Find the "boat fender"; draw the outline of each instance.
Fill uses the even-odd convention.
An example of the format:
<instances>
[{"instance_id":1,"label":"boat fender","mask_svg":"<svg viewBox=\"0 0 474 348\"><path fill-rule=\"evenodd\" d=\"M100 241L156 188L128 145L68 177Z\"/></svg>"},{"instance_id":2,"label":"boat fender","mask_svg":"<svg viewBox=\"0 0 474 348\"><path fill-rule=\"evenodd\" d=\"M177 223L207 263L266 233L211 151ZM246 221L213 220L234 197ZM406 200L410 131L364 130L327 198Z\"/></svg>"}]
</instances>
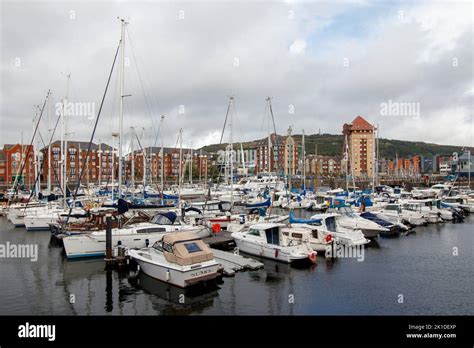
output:
<instances>
[{"instance_id":1,"label":"boat fender","mask_svg":"<svg viewBox=\"0 0 474 348\"><path fill-rule=\"evenodd\" d=\"M169 281L170 279L170 272L168 269L166 272L166 281Z\"/></svg>"},{"instance_id":2,"label":"boat fender","mask_svg":"<svg viewBox=\"0 0 474 348\"><path fill-rule=\"evenodd\" d=\"M279 249L275 249L275 258L278 258L279 253Z\"/></svg>"},{"instance_id":3,"label":"boat fender","mask_svg":"<svg viewBox=\"0 0 474 348\"><path fill-rule=\"evenodd\" d=\"M221 232L221 228L220 224L216 223L212 225L212 229L215 235L219 234L220 230Z\"/></svg>"},{"instance_id":4,"label":"boat fender","mask_svg":"<svg viewBox=\"0 0 474 348\"><path fill-rule=\"evenodd\" d=\"M123 245L121 244L123 243L119 240L117 244L119 246Z\"/></svg>"},{"instance_id":5,"label":"boat fender","mask_svg":"<svg viewBox=\"0 0 474 348\"><path fill-rule=\"evenodd\" d=\"M148 248L149 246L149 239L146 239L145 242L146 247Z\"/></svg>"},{"instance_id":6,"label":"boat fender","mask_svg":"<svg viewBox=\"0 0 474 348\"><path fill-rule=\"evenodd\" d=\"M333 235L330 234L326 235L325 240L328 244L329 243L332 241L332 236Z\"/></svg>"},{"instance_id":7,"label":"boat fender","mask_svg":"<svg viewBox=\"0 0 474 348\"><path fill-rule=\"evenodd\" d=\"M316 263L316 258L317 254L314 250L313 252L309 253L308 257L309 259L312 263Z\"/></svg>"}]
</instances>

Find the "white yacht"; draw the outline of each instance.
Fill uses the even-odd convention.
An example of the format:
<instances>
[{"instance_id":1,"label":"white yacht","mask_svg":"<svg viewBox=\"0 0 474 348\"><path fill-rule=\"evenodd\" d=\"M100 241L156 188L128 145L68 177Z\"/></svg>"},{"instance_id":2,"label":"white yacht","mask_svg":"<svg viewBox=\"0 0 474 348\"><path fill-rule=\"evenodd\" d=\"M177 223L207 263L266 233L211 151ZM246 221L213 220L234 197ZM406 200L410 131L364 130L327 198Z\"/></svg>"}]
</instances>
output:
<instances>
[{"instance_id":1,"label":"white yacht","mask_svg":"<svg viewBox=\"0 0 474 348\"><path fill-rule=\"evenodd\" d=\"M336 217L340 226L345 228L357 230L361 230L365 237L369 238L373 238L378 236L382 232L389 232L389 229L381 226L374 222L363 218L354 213L350 207L345 206L343 207L339 207L336 211L339 216Z\"/></svg>"},{"instance_id":2,"label":"white yacht","mask_svg":"<svg viewBox=\"0 0 474 348\"><path fill-rule=\"evenodd\" d=\"M329 235L336 240L336 242L343 244L347 246L353 246L364 245L370 242L364 235L360 229L347 228L341 225L339 219L340 215L336 213L322 213L311 216L311 219L316 221L311 222L311 226L318 229L316 230L321 233L325 236Z\"/></svg>"},{"instance_id":3,"label":"white yacht","mask_svg":"<svg viewBox=\"0 0 474 348\"><path fill-rule=\"evenodd\" d=\"M220 264L215 260L212 252L208 245L203 242L199 236L194 233L188 232L182 232L180 233L172 233L164 235L160 241L154 243L153 247L136 250L129 250L128 253L139 265L141 270L146 274L154 278L183 288L200 283L213 280L220 276L219 272L221 268Z\"/></svg>"},{"instance_id":4,"label":"white yacht","mask_svg":"<svg viewBox=\"0 0 474 348\"><path fill-rule=\"evenodd\" d=\"M310 261L315 264L317 253L311 248L307 242L295 241L282 233L290 230L284 224L274 223L263 223L250 226L248 229L238 232L233 232L231 235L234 239L239 250L246 253L287 263L302 262Z\"/></svg>"},{"instance_id":5,"label":"white yacht","mask_svg":"<svg viewBox=\"0 0 474 348\"><path fill-rule=\"evenodd\" d=\"M165 214L158 214L153 218L152 222L143 222L112 229L112 246L121 245L130 248L141 248L149 246L162 239L163 235L173 232L195 232L199 237L203 238L210 235L209 230L203 226L196 226L176 224ZM106 230L101 230L88 233L83 233L75 235L70 235L62 238L67 258L97 257L105 255L106 249Z\"/></svg>"},{"instance_id":6,"label":"white yacht","mask_svg":"<svg viewBox=\"0 0 474 348\"><path fill-rule=\"evenodd\" d=\"M474 203L469 202L469 200L460 196L454 196L452 197L444 197L442 201L443 204L450 207L459 208L468 213L470 213L474 212Z\"/></svg>"},{"instance_id":7,"label":"white yacht","mask_svg":"<svg viewBox=\"0 0 474 348\"><path fill-rule=\"evenodd\" d=\"M60 207L55 207L51 209L43 212L39 212L34 215L26 215L23 220L25 227L27 231L49 230L51 229L51 225L60 221L64 221L68 217L69 213L69 208L65 209ZM81 208L73 208L69 221L74 222L78 221L87 217L87 214L85 210Z\"/></svg>"},{"instance_id":8,"label":"white yacht","mask_svg":"<svg viewBox=\"0 0 474 348\"><path fill-rule=\"evenodd\" d=\"M25 225L24 220L25 216L29 215L33 216L47 211L50 206L46 203L32 203L26 204L20 203L22 204L14 205L10 206L7 213L7 219L16 227L24 227Z\"/></svg>"},{"instance_id":9,"label":"white yacht","mask_svg":"<svg viewBox=\"0 0 474 348\"><path fill-rule=\"evenodd\" d=\"M446 209L441 208L441 199L423 199L421 200L410 200L406 202L406 204L418 206L426 220L431 223L435 223L443 221L453 221L453 213Z\"/></svg>"},{"instance_id":10,"label":"white yacht","mask_svg":"<svg viewBox=\"0 0 474 348\"><path fill-rule=\"evenodd\" d=\"M411 226L419 226L424 225L428 222L426 220L420 212L403 209L401 203L390 203L377 212L381 213L385 216Z\"/></svg>"}]
</instances>

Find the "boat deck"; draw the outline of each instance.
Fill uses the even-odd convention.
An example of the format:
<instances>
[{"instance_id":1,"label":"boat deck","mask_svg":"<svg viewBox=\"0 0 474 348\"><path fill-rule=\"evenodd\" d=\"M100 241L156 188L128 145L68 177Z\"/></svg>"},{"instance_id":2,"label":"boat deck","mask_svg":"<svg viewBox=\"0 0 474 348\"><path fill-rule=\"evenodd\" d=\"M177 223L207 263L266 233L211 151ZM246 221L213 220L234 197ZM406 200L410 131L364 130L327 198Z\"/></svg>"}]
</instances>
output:
<instances>
[{"instance_id":1,"label":"boat deck","mask_svg":"<svg viewBox=\"0 0 474 348\"><path fill-rule=\"evenodd\" d=\"M235 242L231 236L231 233L227 231L221 231L216 235L214 235L210 237L205 238L202 240L212 248L227 251L235 250L234 249L236 246Z\"/></svg>"}]
</instances>

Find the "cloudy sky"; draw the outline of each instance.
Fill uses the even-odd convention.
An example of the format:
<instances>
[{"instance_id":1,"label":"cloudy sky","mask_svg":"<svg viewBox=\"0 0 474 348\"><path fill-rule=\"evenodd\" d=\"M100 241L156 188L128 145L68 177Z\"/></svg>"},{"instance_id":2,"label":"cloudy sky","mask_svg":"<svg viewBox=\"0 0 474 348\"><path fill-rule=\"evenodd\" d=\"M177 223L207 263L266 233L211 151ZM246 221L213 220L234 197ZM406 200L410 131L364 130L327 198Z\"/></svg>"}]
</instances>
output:
<instances>
[{"instance_id":1,"label":"cloudy sky","mask_svg":"<svg viewBox=\"0 0 474 348\"><path fill-rule=\"evenodd\" d=\"M124 98L124 142L128 147L130 127L135 127L144 145L154 144L162 115L166 115L163 130L165 146L175 146L179 129L183 128L183 145L196 147L219 142L229 96L235 96L235 107L232 113L233 141L262 138L268 134L269 118L265 97L271 96L277 131L284 134L290 125L296 133L341 133L342 124L362 115L370 122L380 124L380 137L473 146L473 2L311 1L177 1L105 1L101 2L39 1L1 1L0 25L1 53L0 143L18 142L22 131L26 140L31 136L35 105L42 104L48 88L53 92L53 119L55 103L66 96L66 74L70 74L69 102L92 106L97 114L120 35L118 16L128 19L125 49L125 94L132 96ZM118 131L118 77L114 71L95 138L111 144L112 133ZM85 115L69 116L68 127L71 139L88 140L96 118ZM46 141L48 127L46 114L39 130ZM403 103L412 109L396 110ZM394 106L386 113L382 105ZM228 128L223 140L230 137Z\"/></svg>"}]
</instances>

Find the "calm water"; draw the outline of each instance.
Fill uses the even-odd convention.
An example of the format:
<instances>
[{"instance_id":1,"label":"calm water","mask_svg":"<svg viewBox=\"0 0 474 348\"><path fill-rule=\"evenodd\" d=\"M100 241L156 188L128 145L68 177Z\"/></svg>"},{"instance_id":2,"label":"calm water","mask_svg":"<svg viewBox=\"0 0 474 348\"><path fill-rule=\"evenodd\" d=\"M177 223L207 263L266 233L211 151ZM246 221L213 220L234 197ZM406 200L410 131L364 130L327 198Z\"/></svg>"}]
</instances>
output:
<instances>
[{"instance_id":1,"label":"calm water","mask_svg":"<svg viewBox=\"0 0 474 348\"><path fill-rule=\"evenodd\" d=\"M431 314L435 315L474 314L474 237L474 216L470 216L465 223L433 225L416 229L416 233L392 239L379 238L377 245L366 248L364 262L359 262L355 259L339 259L333 262L319 257L317 266L310 269L299 269L266 260L264 269L236 274L235 278L225 278L218 288L196 293L185 293L185 305L179 302L183 291L152 279L140 273L128 272L104 271L104 260L66 261L61 248L50 244L50 232L27 232L22 228L15 228L4 218L0 217L0 244L38 244L38 262L22 259L0 259L0 315L68 315L72 314L95 315L111 314L115 315L198 314L226 315L243 314L261 314L278 315L288 314L311 315ZM399 294L403 295L403 304L398 303ZM453 248L458 248L458 256L453 256ZM70 303L70 295L75 295L75 303ZM295 299L293 304L289 303L290 296Z\"/></svg>"}]
</instances>

